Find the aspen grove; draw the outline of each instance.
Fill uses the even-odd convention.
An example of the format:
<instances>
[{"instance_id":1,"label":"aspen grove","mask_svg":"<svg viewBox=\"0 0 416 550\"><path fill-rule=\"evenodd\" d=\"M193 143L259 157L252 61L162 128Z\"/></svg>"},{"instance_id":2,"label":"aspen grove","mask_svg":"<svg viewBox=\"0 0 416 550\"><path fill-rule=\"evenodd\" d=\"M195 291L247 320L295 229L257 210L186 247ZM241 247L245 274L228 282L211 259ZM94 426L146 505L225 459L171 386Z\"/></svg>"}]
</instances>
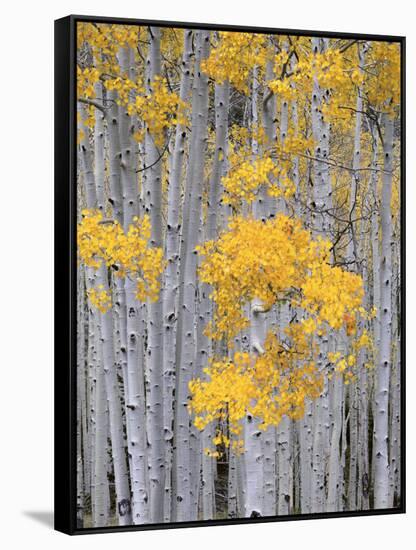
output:
<instances>
[{"instance_id":1,"label":"aspen grove","mask_svg":"<svg viewBox=\"0 0 416 550\"><path fill-rule=\"evenodd\" d=\"M400 371L401 283L400 243L400 45L395 42L96 23L77 23L77 435L77 527L94 527L394 508L400 504Z\"/></svg>"}]
</instances>

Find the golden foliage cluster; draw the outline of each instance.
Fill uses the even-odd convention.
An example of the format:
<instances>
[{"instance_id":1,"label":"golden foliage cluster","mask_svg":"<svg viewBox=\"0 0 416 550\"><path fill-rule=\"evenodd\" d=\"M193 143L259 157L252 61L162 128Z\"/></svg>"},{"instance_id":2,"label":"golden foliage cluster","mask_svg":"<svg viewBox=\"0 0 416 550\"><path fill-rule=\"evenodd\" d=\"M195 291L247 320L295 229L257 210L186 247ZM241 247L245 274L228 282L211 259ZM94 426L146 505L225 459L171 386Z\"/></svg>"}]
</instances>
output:
<instances>
[{"instance_id":1,"label":"golden foliage cluster","mask_svg":"<svg viewBox=\"0 0 416 550\"><path fill-rule=\"evenodd\" d=\"M104 220L101 211L86 210L82 211L82 221L78 225L77 238L79 259L87 266L97 269L104 263L107 268L112 268L116 277L129 277L136 282L136 298L141 301L157 301L160 290L160 276L164 268L163 253L161 249L149 245L151 230L149 217L145 216L140 219L136 217L126 232L117 221L109 220ZM98 288L90 293L90 299L101 311L106 312L111 306L111 300L108 299L103 290Z\"/></svg>"}]
</instances>

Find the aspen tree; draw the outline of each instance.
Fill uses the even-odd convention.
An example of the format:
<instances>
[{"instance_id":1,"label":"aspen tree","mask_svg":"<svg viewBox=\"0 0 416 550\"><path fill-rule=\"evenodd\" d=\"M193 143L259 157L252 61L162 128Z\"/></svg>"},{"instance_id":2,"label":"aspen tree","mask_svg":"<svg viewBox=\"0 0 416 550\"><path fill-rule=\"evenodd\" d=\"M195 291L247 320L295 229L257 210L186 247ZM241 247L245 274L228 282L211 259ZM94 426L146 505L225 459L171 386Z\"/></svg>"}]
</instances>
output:
<instances>
[{"instance_id":1,"label":"aspen tree","mask_svg":"<svg viewBox=\"0 0 416 550\"><path fill-rule=\"evenodd\" d=\"M164 441L163 396L163 306L161 296L157 300L148 304L148 344L147 353L150 389L150 397L147 409L149 428L148 438L150 446L149 453L150 500L150 517L152 522L159 522L163 521L164 467L164 458L165 454ZM145 208L150 214L152 231L151 242L154 247L162 247L161 163L159 160L160 152L153 138L148 130L145 143L146 163ZM160 43L160 29L156 27L149 27L149 50L146 73L146 85L150 93L155 79L161 72Z\"/></svg>"},{"instance_id":2,"label":"aspen tree","mask_svg":"<svg viewBox=\"0 0 416 550\"><path fill-rule=\"evenodd\" d=\"M202 195L203 159L206 136L206 126L208 111L208 83L207 78L200 68L201 61L207 57L209 52L209 32L199 31L195 33L196 45L196 53L192 94L192 117L191 124L192 132L186 180L185 199L183 213L181 248L181 263L179 299L180 305L177 330L178 334L176 360L177 367L175 396L177 403L175 410L174 433L174 457L175 517L176 521L186 521L190 508L191 491L190 436L190 421L187 408L189 395L188 384L192 374L195 357L195 314L196 248Z\"/></svg>"},{"instance_id":3,"label":"aspen tree","mask_svg":"<svg viewBox=\"0 0 416 550\"><path fill-rule=\"evenodd\" d=\"M401 468L400 429L401 340L399 135L400 66L399 45L389 42L182 29L86 22L77 24L78 168L77 427L77 521L79 526L106 526L391 508L400 505Z\"/></svg>"},{"instance_id":4,"label":"aspen tree","mask_svg":"<svg viewBox=\"0 0 416 550\"><path fill-rule=\"evenodd\" d=\"M164 384L164 414L166 450L165 466L166 470L165 485L165 495L168 500L165 504L165 521L171 521L172 475L173 412L176 363L175 365L177 333L177 323L179 308L178 302L180 262L180 235L182 207L181 187L182 177L185 171L185 165L188 131L185 124L177 124L175 132L175 140L172 155L172 165L169 182L168 193L168 205L166 235L166 253L167 265L165 273L165 285L163 305L164 332L163 336ZM181 68L180 99L188 103L191 87L191 64L193 32L189 30L184 30L184 47Z\"/></svg>"},{"instance_id":5,"label":"aspen tree","mask_svg":"<svg viewBox=\"0 0 416 550\"><path fill-rule=\"evenodd\" d=\"M97 330L100 338L102 351L102 360L109 411L111 440L117 499L117 514L120 525L129 525L131 521L131 514L130 493L123 435L122 426L122 412L115 367L113 337L112 314L111 310L100 315ZM97 198L91 150L85 136L81 147L84 171L89 177L85 179L86 205L90 210L97 207ZM97 273L96 285L99 289L102 284L103 293L109 294L108 281L105 266L101 265ZM96 399L102 398L102 394L96 392ZM91 279L87 277L87 283Z\"/></svg>"},{"instance_id":6,"label":"aspen tree","mask_svg":"<svg viewBox=\"0 0 416 550\"><path fill-rule=\"evenodd\" d=\"M394 125L391 116L385 114L384 119L383 153L384 161L382 179L382 189L380 214L381 222L380 286L380 351L376 374L375 391L374 450L373 448L375 466L374 497L376 508L389 508L389 465L388 444L389 406L390 393L389 389L391 368L392 314L392 290L391 242L392 236L391 200L393 160L393 131Z\"/></svg>"}]
</instances>

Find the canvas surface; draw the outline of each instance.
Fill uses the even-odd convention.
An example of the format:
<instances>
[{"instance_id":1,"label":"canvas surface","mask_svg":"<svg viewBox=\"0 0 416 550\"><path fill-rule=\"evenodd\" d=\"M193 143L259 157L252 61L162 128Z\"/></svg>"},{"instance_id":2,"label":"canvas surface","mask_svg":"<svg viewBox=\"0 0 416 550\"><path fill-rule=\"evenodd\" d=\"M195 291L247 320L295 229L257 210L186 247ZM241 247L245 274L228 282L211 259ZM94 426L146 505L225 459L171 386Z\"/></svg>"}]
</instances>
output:
<instances>
[{"instance_id":1,"label":"canvas surface","mask_svg":"<svg viewBox=\"0 0 416 550\"><path fill-rule=\"evenodd\" d=\"M77 528L135 525L390 509L401 506L401 141L400 44L391 41L77 22L77 242L78 270L77 307Z\"/></svg>"}]
</instances>

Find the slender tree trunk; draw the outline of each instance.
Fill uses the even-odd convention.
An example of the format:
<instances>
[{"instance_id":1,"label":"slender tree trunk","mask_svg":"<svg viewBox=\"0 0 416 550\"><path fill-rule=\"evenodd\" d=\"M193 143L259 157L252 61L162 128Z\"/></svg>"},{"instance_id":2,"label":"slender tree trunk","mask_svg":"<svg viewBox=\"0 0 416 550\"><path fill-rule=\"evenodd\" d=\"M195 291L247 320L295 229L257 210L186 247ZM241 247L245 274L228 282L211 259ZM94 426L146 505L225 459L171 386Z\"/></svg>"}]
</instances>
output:
<instances>
[{"instance_id":1,"label":"slender tree trunk","mask_svg":"<svg viewBox=\"0 0 416 550\"><path fill-rule=\"evenodd\" d=\"M147 353L150 393L148 407L148 423L150 495L150 516L152 524L163 521L164 513L163 509L164 501L165 473L165 436L163 410L163 313L162 292L157 301L148 303L148 342ZM160 152L149 132L147 132L145 143L145 164L149 167L146 171L145 200L145 209L150 215L152 229L151 234L151 244L155 247L162 247L162 163L159 159ZM150 92L154 79L161 74L160 31L159 27L149 27L149 51L146 72L146 84Z\"/></svg>"},{"instance_id":2,"label":"slender tree trunk","mask_svg":"<svg viewBox=\"0 0 416 550\"><path fill-rule=\"evenodd\" d=\"M326 509L328 512L339 511L338 505L340 492L343 490L340 486L340 477L341 449L340 445L341 437L341 432L343 417L343 381L342 374L335 373L333 377L332 384L333 413L332 418L332 430L329 463L327 504Z\"/></svg>"},{"instance_id":3,"label":"slender tree trunk","mask_svg":"<svg viewBox=\"0 0 416 550\"><path fill-rule=\"evenodd\" d=\"M112 451L116 490L116 506L119 523L119 525L130 525L132 521L129 480L129 475L126 458L123 428L122 411L119 392L114 354L112 318L112 313L110 309L107 313L101 315L101 337L106 390L108 402ZM102 282L106 279L101 278Z\"/></svg>"},{"instance_id":4,"label":"slender tree trunk","mask_svg":"<svg viewBox=\"0 0 416 550\"><path fill-rule=\"evenodd\" d=\"M95 369L96 390L95 427L95 451L94 474L94 513L92 519L94 527L105 527L108 523L108 500L107 451L108 416L103 367L102 363L100 360Z\"/></svg>"},{"instance_id":5,"label":"slender tree trunk","mask_svg":"<svg viewBox=\"0 0 416 550\"><path fill-rule=\"evenodd\" d=\"M244 517L254 517L263 516L264 457L261 432L258 428L259 419L254 418L248 410L244 423L244 433L245 453L243 458L244 468ZM266 327L262 305L259 300L253 300L250 311L249 349L250 353L259 354L263 353L263 345ZM258 67L254 67L253 72L251 111L251 128L255 128L258 122ZM265 219L265 198L264 191L259 191L258 197L253 204L253 216L257 219ZM259 150L257 140L253 139L251 144L253 158L257 157ZM265 105L262 113L265 115Z\"/></svg>"},{"instance_id":6,"label":"slender tree trunk","mask_svg":"<svg viewBox=\"0 0 416 550\"><path fill-rule=\"evenodd\" d=\"M176 361L177 368L175 397L176 401L174 424L174 465L175 515L176 521L186 521L191 507L190 423L189 414L187 408L189 391L188 384L193 371L196 351L195 317L196 259L195 247L197 243L198 230L202 197L203 165L206 138L208 107L208 83L206 75L200 70L201 60L207 57L209 50L209 31L196 32L196 53L192 99L191 142L186 183L181 251L180 285L179 302L180 306L177 331L178 335Z\"/></svg>"},{"instance_id":7,"label":"slender tree trunk","mask_svg":"<svg viewBox=\"0 0 416 550\"><path fill-rule=\"evenodd\" d=\"M349 385L349 413L350 417L349 424L349 458L348 507L350 511L356 510L357 504L357 491L358 487L357 478L358 456L358 407L359 403L357 397L357 388L355 383Z\"/></svg>"},{"instance_id":8,"label":"slender tree trunk","mask_svg":"<svg viewBox=\"0 0 416 550\"><path fill-rule=\"evenodd\" d=\"M324 458L326 450L324 442L325 421L324 406L327 400L327 386L319 399L314 402L314 426L312 466L311 493L311 513L324 512L325 492L325 470L324 466L325 462Z\"/></svg>"},{"instance_id":9,"label":"slender tree trunk","mask_svg":"<svg viewBox=\"0 0 416 550\"><path fill-rule=\"evenodd\" d=\"M100 211L103 212L105 207L105 146L104 123L105 115L100 109L95 109L94 147L94 173L96 186L97 202L97 206ZM103 91L102 82L97 82L95 88L96 96L100 98L103 96Z\"/></svg>"},{"instance_id":10,"label":"slender tree trunk","mask_svg":"<svg viewBox=\"0 0 416 550\"><path fill-rule=\"evenodd\" d=\"M215 150L211 176L209 183L206 231L202 231L205 240L211 240L217 238L218 214L220 206L221 188L220 180L224 172L225 157L228 123L229 89L229 82L215 86L215 109L216 131ZM197 333L197 375L200 376L207 365L207 358L212 355L212 342L205 336L204 331L208 322L212 319L212 303L209 297L211 290L207 284L201 283L199 293L200 300ZM213 459L205 455L204 450L212 445L213 430L210 425L201 433L202 457L202 475L203 485L202 489L203 499L203 519L212 519L215 515L215 491L213 475Z\"/></svg>"},{"instance_id":11,"label":"slender tree trunk","mask_svg":"<svg viewBox=\"0 0 416 550\"><path fill-rule=\"evenodd\" d=\"M114 469L116 493L116 505L119 525L131 525L131 514L130 491L128 479L128 471L125 453L122 414L114 353L113 330L113 320L112 309L98 316L97 329L100 338L102 351L102 358L109 413L111 440ZM87 208L91 209L97 207L97 197L94 174L92 170L92 161L89 143L85 142L81 147L81 154L84 165L84 172L89 172L88 181L85 180ZM106 267L102 264L98 269L95 279L97 286L102 285L105 292L109 292L109 287ZM91 289L91 278L87 276L87 289Z\"/></svg>"},{"instance_id":12,"label":"slender tree trunk","mask_svg":"<svg viewBox=\"0 0 416 550\"><path fill-rule=\"evenodd\" d=\"M278 515L285 515L291 513L293 505L293 494L291 484L292 475L291 474L293 457L291 452L292 448L291 439L291 420L286 416L282 419L278 429L278 445L279 471L278 506Z\"/></svg>"},{"instance_id":13,"label":"slender tree trunk","mask_svg":"<svg viewBox=\"0 0 416 550\"><path fill-rule=\"evenodd\" d=\"M164 407L166 448L165 465L166 469L165 484L165 521L171 521L172 478L173 436L173 421L175 374L175 366L178 310L179 306L178 301L180 258L181 190L181 186L184 169L188 131L185 125L177 125L172 160L171 176L169 181L166 241L166 251L167 265L165 273L165 285L163 297L163 307L164 329L163 341L164 347L163 357L164 365ZM191 87L191 64L193 31L184 29L184 50L181 68L180 99L188 103Z\"/></svg>"},{"instance_id":14,"label":"slender tree trunk","mask_svg":"<svg viewBox=\"0 0 416 550\"><path fill-rule=\"evenodd\" d=\"M326 96L325 91L320 88L317 75L314 74L312 97L312 130L315 143L315 160L313 164L313 206L312 216L313 228L315 236L325 235L331 237L331 220L329 214L333 206L329 167L327 163L329 156L329 135L330 129L329 124L325 119L322 111ZM312 512L322 512L326 501L325 466L326 456L328 452L329 438L329 419L328 384L326 380L321 396L315 401L313 451L312 482L311 488L312 492L311 502ZM318 360L318 368L322 370L325 355L328 348L328 337L317 336L320 350ZM328 39L312 38L313 54L323 53L327 48Z\"/></svg>"},{"instance_id":15,"label":"slender tree trunk","mask_svg":"<svg viewBox=\"0 0 416 550\"><path fill-rule=\"evenodd\" d=\"M391 363L391 342L392 338L391 329L392 324L391 295L392 274L391 257L392 224L391 205L393 156L393 120L386 114L384 122L384 165L382 182L381 217L381 229L380 286L381 309L380 316L380 351L376 374L375 403L375 417L373 458L375 463L374 498L375 509L389 507L389 488L388 484L389 472L388 439L389 411L389 390Z\"/></svg>"},{"instance_id":16,"label":"slender tree trunk","mask_svg":"<svg viewBox=\"0 0 416 550\"><path fill-rule=\"evenodd\" d=\"M94 514L94 505L95 501L94 488L94 471L95 449L95 409L96 399L95 395L96 385L95 373L98 360L97 337L96 338L97 329L97 322L94 317L94 313L91 308L88 308L88 354L87 358L88 368L88 390L87 394L88 398L88 440L84 450L84 456L87 456L87 460L89 465L88 489L88 495L90 499L91 516Z\"/></svg>"},{"instance_id":17,"label":"slender tree trunk","mask_svg":"<svg viewBox=\"0 0 416 550\"><path fill-rule=\"evenodd\" d=\"M149 519L149 496L147 490L147 455L143 352L141 346L142 342L138 334L140 308L136 296L136 283L128 273L124 281L124 289L120 283L116 282L116 294L117 298L116 311L120 325L120 340L125 393L127 444L130 462L130 479L132 495L132 515L134 524L148 523ZM134 154L135 149L132 138L134 131L134 121L125 108L120 107L119 112L120 147L121 163L120 176L122 192L123 222L125 234L138 214L138 187ZM120 66L123 74L129 74L132 61L132 50L128 46L119 51ZM124 355L126 360L124 365Z\"/></svg>"},{"instance_id":18,"label":"slender tree trunk","mask_svg":"<svg viewBox=\"0 0 416 550\"><path fill-rule=\"evenodd\" d=\"M85 370L85 359L86 355L85 351L85 309L84 298L85 294L84 279L84 272L82 268L78 271L77 300L77 527L82 529L84 518L84 469L87 462L87 457L84 453L85 448L83 444L84 437L86 436L84 429L86 405Z\"/></svg>"},{"instance_id":19,"label":"slender tree trunk","mask_svg":"<svg viewBox=\"0 0 416 550\"><path fill-rule=\"evenodd\" d=\"M300 491L301 513L311 513L311 490L312 460L313 438L313 433L312 429L313 425L313 406L312 401L308 399L305 405L305 413L303 419L298 421L299 432L300 472Z\"/></svg>"},{"instance_id":20,"label":"slender tree trunk","mask_svg":"<svg viewBox=\"0 0 416 550\"><path fill-rule=\"evenodd\" d=\"M78 109L81 121L79 124L79 130L83 132L83 136L79 148L81 162L83 173L83 177L85 196L85 200L87 208L98 208L97 194L94 173L93 157L90 144L90 131L87 125L85 124L86 114L85 108L81 106Z\"/></svg>"},{"instance_id":21,"label":"slender tree trunk","mask_svg":"<svg viewBox=\"0 0 416 550\"><path fill-rule=\"evenodd\" d=\"M400 252L399 239L396 237L400 230L398 223L394 237L392 253L393 275L392 312L393 310L393 334L395 341L395 345L392 350L393 354L393 364L391 384L391 424L389 441L391 462L390 471L390 503L392 507L400 505L401 495L401 474L400 470L401 458L401 351L401 347L400 343L401 339L400 314L401 307L400 284L401 279L400 274Z\"/></svg>"},{"instance_id":22,"label":"slender tree trunk","mask_svg":"<svg viewBox=\"0 0 416 550\"><path fill-rule=\"evenodd\" d=\"M351 270L359 271L360 267L358 263L358 246L357 237L355 233L355 226L354 220L358 215L358 198L360 190L360 178L361 150L361 131L362 123L363 103L362 90L358 86L355 110L355 121L354 144L351 185L350 190L349 226L350 232L347 254L347 261L350 265ZM362 74L365 57L365 52L367 48L366 44L362 45L358 44L359 72Z\"/></svg>"},{"instance_id":23,"label":"slender tree trunk","mask_svg":"<svg viewBox=\"0 0 416 550\"><path fill-rule=\"evenodd\" d=\"M261 442L261 434L255 419L252 415L247 414L244 424L244 438L246 449L244 457L245 469L245 496L244 517L256 517L263 516L263 467L264 457Z\"/></svg>"},{"instance_id":24,"label":"slender tree trunk","mask_svg":"<svg viewBox=\"0 0 416 550\"><path fill-rule=\"evenodd\" d=\"M229 463L228 480L227 507L227 517L231 519L239 517L238 494L238 462L237 457L235 453L230 446L229 453Z\"/></svg>"},{"instance_id":25,"label":"slender tree trunk","mask_svg":"<svg viewBox=\"0 0 416 550\"><path fill-rule=\"evenodd\" d=\"M123 202L121 184L121 160L122 156L121 152L120 135L120 114L121 108L117 103L117 96L116 91L112 90L107 92L106 121L106 127L108 136L109 178L109 196L108 200L112 207L114 218L123 226Z\"/></svg>"}]
</instances>

